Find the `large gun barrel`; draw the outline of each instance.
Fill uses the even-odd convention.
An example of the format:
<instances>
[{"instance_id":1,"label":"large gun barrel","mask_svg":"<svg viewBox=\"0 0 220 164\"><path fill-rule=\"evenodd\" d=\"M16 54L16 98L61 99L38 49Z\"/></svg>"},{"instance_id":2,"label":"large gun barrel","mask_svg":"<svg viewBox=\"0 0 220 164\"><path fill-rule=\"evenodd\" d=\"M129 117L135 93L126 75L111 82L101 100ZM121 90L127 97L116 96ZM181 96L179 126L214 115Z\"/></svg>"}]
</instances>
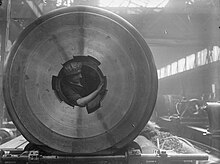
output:
<instances>
[{"instance_id":1,"label":"large gun barrel","mask_svg":"<svg viewBox=\"0 0 220 164\"><path fill-rule=\"evenodd\" d=\"M152 54L148 46L145 41L136 29L129 23L119 16L106 10L93 7L81 6L72 7L56 10L40 17L24 29L14 44L6 61L4 70L3 89L5 102L10 115L15 125L29 142L39 145L44 145L50 148L61 152L75 154L88 154L100 152L111 153L115 152L122 148L129 143L135 138L150 119L155 103L157 95L157 72ZM72 62L78 62L82 63L82 74L89 90L88 94L93 93L102 81L104 83L102 93L98 94L92 101L85 106L79 106L70 99L61 85L64 75L64 65Z\"/></svg>"}]
</instances>

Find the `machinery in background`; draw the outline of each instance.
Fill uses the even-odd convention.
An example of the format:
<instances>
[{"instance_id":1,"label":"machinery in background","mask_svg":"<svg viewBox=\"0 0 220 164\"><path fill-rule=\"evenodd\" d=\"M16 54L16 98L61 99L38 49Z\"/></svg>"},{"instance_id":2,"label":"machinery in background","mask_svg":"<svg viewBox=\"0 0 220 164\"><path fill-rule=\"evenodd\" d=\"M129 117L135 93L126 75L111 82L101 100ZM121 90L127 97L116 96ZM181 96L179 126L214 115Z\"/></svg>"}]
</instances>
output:
<instances>
[{"instance_id":1,"label":"machinery in background","mask_svg":"<svg viewBox=\"0 0 220 164\"><path fill-rule=\"evenodd\" d=\"M13 139L14 137L15 139L15 134L13 130L14 129L8 128L0 128L0 145Z\"/></svg>"},{"instance_id":2,"label":"machinery in background","mask_svg":"<svg viewBox=\"0 0 220 164\"><path fill-rule=\"evenodd\" d=\"M164 95L162 96L158 96L157 102L155 106L155 110L152 119L160 126L170 130L173 133L177 135L208 146L214 149L220 150L220 124L218 120L220 119L220 102L206 102L200 99L188 99L179 95Z\"/></svg>"}]
</instances>

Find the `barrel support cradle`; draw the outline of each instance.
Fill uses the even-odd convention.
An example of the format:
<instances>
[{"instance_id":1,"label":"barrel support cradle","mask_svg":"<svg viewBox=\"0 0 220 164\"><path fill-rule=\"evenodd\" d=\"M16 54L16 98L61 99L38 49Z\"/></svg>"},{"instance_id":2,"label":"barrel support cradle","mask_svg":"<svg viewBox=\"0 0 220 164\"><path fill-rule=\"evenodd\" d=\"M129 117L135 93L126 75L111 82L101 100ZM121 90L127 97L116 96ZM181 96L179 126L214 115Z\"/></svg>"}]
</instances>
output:
<instances>
[{"instance_id":1,"label":"barrel support cradle","mask_svg":"<svg viewBox=\"0 0 220 164\"><path fill-rule=\"evenodd\" d=\"M158 151L154 154L142 154L139 149L132 149L134 150L130 150L123 155L102 155L90 156L92 155L84 156L61 156L51 155L47 156L43 155L40 155L39 151L30 151L24 152L21 154L12 154L9 152L5 152L2 150L0 156L0 164L8 163L7 164L13 163L17 163L22 164L20 163L36 164L56 162L86 162L84 163L93 162L101 162L118 163L118 162L130 164L147 163L147 161L153 161L158 163L159 164L167 164L171 162L169 161L173 161L202 160L208 160L208 156L205 154L169 154L168 155L166 151Z\"/></svg>"}]
</instances>

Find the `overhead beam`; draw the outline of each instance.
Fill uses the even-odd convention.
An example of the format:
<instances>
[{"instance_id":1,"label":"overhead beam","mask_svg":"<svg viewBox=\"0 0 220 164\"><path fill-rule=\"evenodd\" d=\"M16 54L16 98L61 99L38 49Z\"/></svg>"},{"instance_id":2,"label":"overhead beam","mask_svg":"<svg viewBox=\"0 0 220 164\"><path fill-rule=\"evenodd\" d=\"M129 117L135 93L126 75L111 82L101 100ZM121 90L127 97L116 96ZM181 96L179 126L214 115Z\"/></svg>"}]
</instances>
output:
<instances>
[{"instance_id":1,"label":"overhead beam","mask_svg":"<svg viewBox=\"0 0 220 164\"><path fill-rule=\"evenodd\" d=\"M24 2L28 4L28 6L32 9L33 13L37 16L35 17L39 17L43 15L42 9L37 5L35 1L29 0L23 0Z\"/></svg>"},{"instance_id":2,"label":"overhead beam","mask_svg":"<svg viewBox=\"0 0 220 164\"><path fill-rule=\"evenodd\" d=\"M183 6L181 7L166 7L162 8L156 7L103 7L106 9L115 13L119 14L157 14L161 12L168 14L177 14L175 13L184 14L206 14L211 13L209 14L219 13L219 10L216 10L216 8L220 8L219 6L215 7L209 8L205 6L198 7L192 6L189 8L187 8Z\"/></svg>"}]
</instances>

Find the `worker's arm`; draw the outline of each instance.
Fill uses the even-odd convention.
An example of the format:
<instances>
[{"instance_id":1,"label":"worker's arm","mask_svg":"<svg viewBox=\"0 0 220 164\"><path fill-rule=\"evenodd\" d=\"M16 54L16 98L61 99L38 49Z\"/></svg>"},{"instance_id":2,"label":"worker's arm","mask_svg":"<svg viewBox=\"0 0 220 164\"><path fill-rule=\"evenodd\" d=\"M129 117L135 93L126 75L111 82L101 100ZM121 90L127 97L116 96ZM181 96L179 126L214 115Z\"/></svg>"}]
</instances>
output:
<instances>
[{"instance_id":1,"label":"worker's arm","mask_svg":"<svg viewBox=\"0 0 220 164\"><path fill-rule=\"evenodd\" d=\"M85 106L96 97L101 90L104 84L105 83L101 82L97 89L88 95L88 96L80 98L76 101L78 106L83 107Z\"/></svg>"}]
</instances>

